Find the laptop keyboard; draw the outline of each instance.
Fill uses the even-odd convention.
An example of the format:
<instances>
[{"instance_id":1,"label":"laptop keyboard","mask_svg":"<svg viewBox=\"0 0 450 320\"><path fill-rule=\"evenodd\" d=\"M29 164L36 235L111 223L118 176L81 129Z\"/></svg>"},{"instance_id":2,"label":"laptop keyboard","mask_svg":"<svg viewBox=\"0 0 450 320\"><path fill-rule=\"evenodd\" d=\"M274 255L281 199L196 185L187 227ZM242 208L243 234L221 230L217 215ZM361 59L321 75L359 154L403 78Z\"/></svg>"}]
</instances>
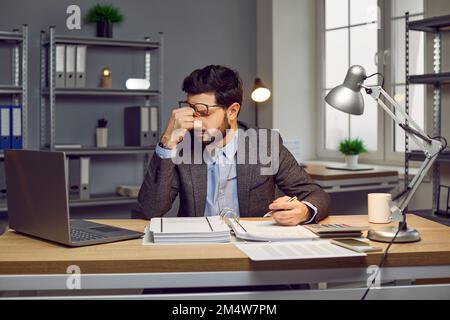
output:
<instances>
[{"instance_id":1,"label":"laptop keyboard","mask_svg":"<svg viewBox=\"0 0 450 320\"><path fill-rule=\"evenodd\" d=\"M94 240L106 238L106 236L102 236L97 234L88 232L84 230L71 228L71 239L74 243L75 242L85 241Z\"/></svg>"}]
</instances>

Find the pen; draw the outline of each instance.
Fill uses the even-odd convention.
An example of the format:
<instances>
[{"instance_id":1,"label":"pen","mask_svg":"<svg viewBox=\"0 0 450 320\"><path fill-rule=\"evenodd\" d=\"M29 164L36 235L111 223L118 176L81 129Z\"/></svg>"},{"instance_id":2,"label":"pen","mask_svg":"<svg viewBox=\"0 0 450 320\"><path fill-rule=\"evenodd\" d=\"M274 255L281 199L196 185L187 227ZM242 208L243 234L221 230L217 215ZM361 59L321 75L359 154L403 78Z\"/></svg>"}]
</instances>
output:
<instances>
[{"instance_id":1,"label":"pen","mask_svg":"<svg viewBox=\"0 0 450 320\"><path fill-rule=\"evenodd\" d=\"M270 217L272 213L276 212L274 211L279 211L277 210L272 210L268 212L262 217ZM297 200L297 196L293 196L295 197L292 197L285 202L291 202Z\"/></svg>"}]
</instances>

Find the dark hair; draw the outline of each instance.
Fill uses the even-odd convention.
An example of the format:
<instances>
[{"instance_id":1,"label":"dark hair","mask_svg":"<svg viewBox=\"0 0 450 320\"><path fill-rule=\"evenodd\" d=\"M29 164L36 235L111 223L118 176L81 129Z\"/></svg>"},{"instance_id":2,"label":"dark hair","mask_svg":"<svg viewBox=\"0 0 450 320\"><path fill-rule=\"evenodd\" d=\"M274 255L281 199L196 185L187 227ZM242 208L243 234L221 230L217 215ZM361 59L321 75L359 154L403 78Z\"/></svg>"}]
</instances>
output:
<instances>
[{"instance_id":1,"label":"dark hair","mask_svg":"<svg viewBox=\"0 0 450 320\"><path fill-rule=\"evenodd\" d=\"M242 82L238 72L226 67L218 65L210 65L200 69L196 69L187 77L183 80L182 90L188 94L192 95L210 92L214 92L216 100L216 103L228 107L234 103L242 104L243 95Z\"/></svg>"}]
</instances>

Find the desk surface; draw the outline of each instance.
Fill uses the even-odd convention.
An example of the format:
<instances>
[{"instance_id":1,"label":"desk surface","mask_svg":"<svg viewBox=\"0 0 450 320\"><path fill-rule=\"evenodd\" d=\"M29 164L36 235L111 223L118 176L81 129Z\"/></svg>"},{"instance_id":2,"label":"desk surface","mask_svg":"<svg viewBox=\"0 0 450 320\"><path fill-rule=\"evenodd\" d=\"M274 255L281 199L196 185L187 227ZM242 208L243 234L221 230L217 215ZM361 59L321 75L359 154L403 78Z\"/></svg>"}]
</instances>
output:
<instances>
[{"instance_id":1,"label":"desk surface","mask_svg":"<svg viewBox=\"0 0 450 320\"><path fill-rule=\"evenodd\" d=\"M327 169L325 165L317 164L307 164L305 169L312 179L320 181L340 180L353 179L373 178L382 177L398 177L398 172L394 170L374 169L366 171L351 171L332 169Z\"/></svg>"},{"instance_id":2,"label":"desk surface","mask_svg":"<svg viewBox=\"0 0 450 320\"><path fill-rule=\"evenodd\" d=\"M361 267L378 264L382 253L370 253L367 257L274 262L252 262L237 248L232 244L174 245L159 245L141 246L142 239L138 239L100 245L76 248L71 248L21 235L9 230L0 239L0 274L65 274L69 265L78 265L84 273L142 273L161 272L236 271L261 270ZM385 266L411 266L450 265L450 228L414 215L409 215L408 220L410 226L419 229L423 240L417 243L392 245ZM368 225L366 214L359 216L331 216L322 222L326 223L346 223L359 226ZM101 220L100 222L139 231L143 230L148 221L142 220ZM376 243L377 246L387 247L382 243Z\"/></svg>"}]
</instances>

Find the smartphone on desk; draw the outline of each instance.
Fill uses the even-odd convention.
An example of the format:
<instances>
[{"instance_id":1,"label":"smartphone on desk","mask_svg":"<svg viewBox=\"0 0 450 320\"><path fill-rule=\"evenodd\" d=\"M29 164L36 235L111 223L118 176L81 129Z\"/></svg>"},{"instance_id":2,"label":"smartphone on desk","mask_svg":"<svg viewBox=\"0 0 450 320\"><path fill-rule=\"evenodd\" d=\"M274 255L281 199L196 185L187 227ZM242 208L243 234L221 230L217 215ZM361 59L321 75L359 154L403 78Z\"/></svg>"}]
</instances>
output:
<instances>
[{"instance_id":1,"label":"smartphone on desk","mask_svg":"<svg viewBox=\"0 0 450 320\"><path fill-rule=\"evenodd\" d=\"M369 244L369 243L362 241L350 238L343 238L341 239L332 239L331 238L330 243L358 252L363 253L368 252L379 251L383 249L379 247L374 247Z\"/></svg>"}]
</instances>

